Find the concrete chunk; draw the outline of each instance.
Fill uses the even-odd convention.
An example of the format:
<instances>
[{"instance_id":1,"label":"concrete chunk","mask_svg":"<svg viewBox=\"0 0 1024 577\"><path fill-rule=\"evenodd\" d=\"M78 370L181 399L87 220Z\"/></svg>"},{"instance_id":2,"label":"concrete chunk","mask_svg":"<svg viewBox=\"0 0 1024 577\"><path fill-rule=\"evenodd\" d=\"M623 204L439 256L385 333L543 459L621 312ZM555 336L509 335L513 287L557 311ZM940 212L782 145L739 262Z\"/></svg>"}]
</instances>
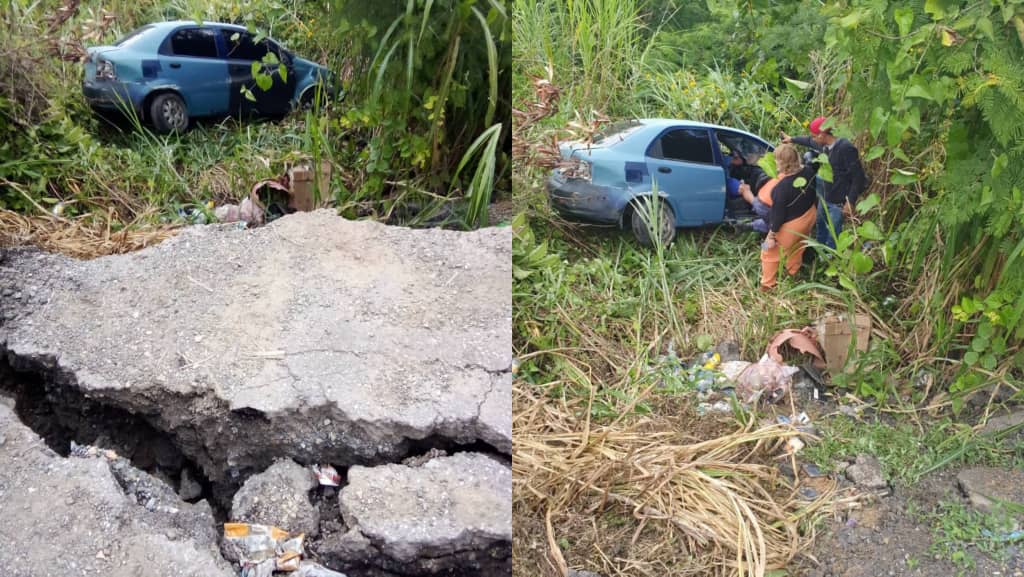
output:
<instances>
[{"instance_id":1,"label":"concrete chunk","mask_svg":"<svg viewBox=\"0 0 1024 577\"><path fill-rule=\"evenodd\" d=\"M310 470L290 460L279 460L262 473L250 477L234 496L231 511L231 521L236 522L243 522L276 526L292 534L303 533L310 537L318 535L320 518L318 510L310 503L309 493L316 485Z\"/></svg>"}]
</instances>

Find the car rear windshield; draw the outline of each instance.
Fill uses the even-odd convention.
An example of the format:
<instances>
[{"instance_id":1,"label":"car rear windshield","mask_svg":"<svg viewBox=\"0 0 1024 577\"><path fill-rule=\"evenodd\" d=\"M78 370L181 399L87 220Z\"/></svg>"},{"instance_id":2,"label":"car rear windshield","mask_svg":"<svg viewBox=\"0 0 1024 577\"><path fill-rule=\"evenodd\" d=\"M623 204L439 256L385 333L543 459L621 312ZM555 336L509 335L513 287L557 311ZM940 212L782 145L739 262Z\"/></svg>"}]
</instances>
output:
<instances>
[{"instance_id":1,"label":"car rear windshield","mask_svg":"<svg viewBox=\"0 0 1024 577\"><path fill-rule=\"evenodd\" d=\"M127 45L139 39L147 32L153 28L153 25L146 25L135 30L118 40L114 45L119 47Z\"/></svg>"},{"instance_id":2,"label":"car rear windshield","mask_svg":"<svg viewBox=\"0 0 1024 577\"><path fill-rule=\"evenodd\" d=\"M643 125L637 120L629 120L627 121L622 121L610 124L599 131L595 136L593 142L595 144L610 144L624 140L632 133Z\"/></svg>"}]
</instances>

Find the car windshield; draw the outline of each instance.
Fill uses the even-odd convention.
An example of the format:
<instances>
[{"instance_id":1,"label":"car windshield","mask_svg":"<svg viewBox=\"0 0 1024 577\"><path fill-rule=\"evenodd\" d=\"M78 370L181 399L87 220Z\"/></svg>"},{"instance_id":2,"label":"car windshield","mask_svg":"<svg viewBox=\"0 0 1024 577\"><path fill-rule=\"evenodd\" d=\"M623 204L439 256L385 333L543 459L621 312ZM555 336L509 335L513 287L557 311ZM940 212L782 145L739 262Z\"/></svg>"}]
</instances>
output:
<instances>
[{"instance_id":1,"label":"car windshield","mask_svg":"<svg viewBox=\"0 0 1024 577\"><path fill-rule=\"evenodd\" d=\"M126 46L134 42L143 36L147 32L153 28L153 25L146 25L135 30L118 40L114 45L119 47Z\"/></svg>"},{"instance_id":2,"label":"car windshield","mask_svg":"<svg viewBox=\"0 0 1024 577\"><path fill-rule=\"evenodd\" d=\"M593 142L595 144L612 144L624 140L632 133L643 125L637 120L629 120L610 124L596 133Z\"/></svg>"}]
</instances>

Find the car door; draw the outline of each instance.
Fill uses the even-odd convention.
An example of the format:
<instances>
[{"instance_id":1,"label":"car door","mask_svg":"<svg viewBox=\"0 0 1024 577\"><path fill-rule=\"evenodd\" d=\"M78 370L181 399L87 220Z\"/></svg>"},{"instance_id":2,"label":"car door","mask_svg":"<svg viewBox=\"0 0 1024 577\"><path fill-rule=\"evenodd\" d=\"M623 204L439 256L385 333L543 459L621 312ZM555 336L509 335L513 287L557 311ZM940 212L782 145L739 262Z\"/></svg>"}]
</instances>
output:
<instances>
[{"instance_id":1,"label":"car door","mask_svg":"<svg viewBox=\"0 0 1024 577\"><path fill-rule=\"evenodd\" d=\"M194 26L180 28L171 33L160 46L160 75L174 83L179 89L188 109L190 116L207 116L228 113L228 76L225 62L219 58L218 53L215 28Z\"/></svg>"},{"instance_id":2,"label":"car door","mask_svg":"<svg viewBox=\"0 0 1024 577\"><path fill-rule=\"evenodd\" d=\"M666 130L653 140L645 154L649 173L660 191L666 194L675 213L678 226L690 226L721 222L724 215L725 199L725 175L721 166L716 164L709 130L701 127L674 127Z\"/></svg>"},{"instance_id":3,"label":"car door","mask_svg":"<svg viewBox=\"0 0 1024 577\"><path fill-rule=\"evenodd\" d=\"M290 58L285 51L268 39L264 38L258 41L250 32L224 28L221 32L230 80L230 96L232 112L241 114L256 113L267 115L280 115L290 111L296 83L296 79ZM265 90L259 87L252 72L253 62L258 62L263 73L270 75L273 83ZM283 78L277 64L263 62L268 53L273 53L285 67L286 72Z\"/></svg>"}]
</instances>

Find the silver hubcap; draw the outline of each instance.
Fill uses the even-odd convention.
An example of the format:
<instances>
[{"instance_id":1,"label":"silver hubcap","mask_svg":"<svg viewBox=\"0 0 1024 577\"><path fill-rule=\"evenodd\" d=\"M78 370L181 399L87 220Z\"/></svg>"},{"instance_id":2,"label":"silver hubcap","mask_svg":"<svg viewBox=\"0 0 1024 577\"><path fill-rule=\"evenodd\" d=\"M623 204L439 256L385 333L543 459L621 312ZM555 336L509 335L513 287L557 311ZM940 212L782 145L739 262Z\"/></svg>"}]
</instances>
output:
<instances>
[{"instance_id":1,"label":"silver hubcap","mask_svg":"<svg viewBox=\"0 0 1024 577\"><path fill-rule=\"evenodd\" d=\"M180 129L184 127L186 118L184 108L177 100L170 99L163 102L161 111L166 123L172 128Z\"/></svg>"}]
</instances>

